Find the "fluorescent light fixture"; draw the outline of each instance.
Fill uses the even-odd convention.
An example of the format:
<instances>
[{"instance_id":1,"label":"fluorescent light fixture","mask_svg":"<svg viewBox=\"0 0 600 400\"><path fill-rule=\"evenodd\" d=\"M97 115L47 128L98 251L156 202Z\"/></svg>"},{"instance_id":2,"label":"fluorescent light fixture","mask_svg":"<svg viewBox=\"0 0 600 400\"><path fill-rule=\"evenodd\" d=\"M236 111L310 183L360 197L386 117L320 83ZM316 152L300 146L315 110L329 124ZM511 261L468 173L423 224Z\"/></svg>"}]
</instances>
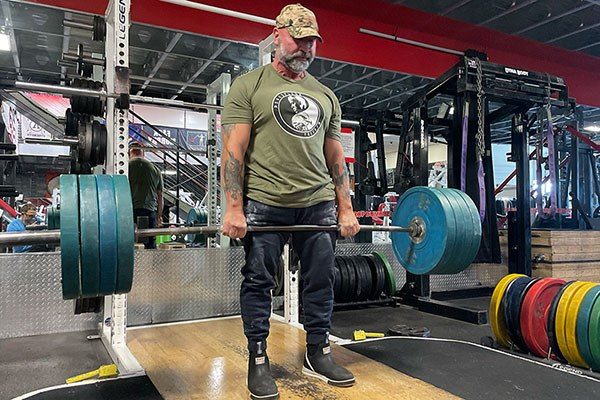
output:
<instances>
[{"instance_id":1,"label":"fluorescent light fixture","mask_svg":"<svg viewBox=\"0 0 600 400\"><path fill-rule=\"evenodd\" d=\"M596 125L591 125L586 127L585 126L584 130L595 133L600 133L600 126Z\"/></svg>"},{"instance_id":2,"label":"fluorescent light fixture","mask_svg":"<svg viewBox=\"0 0 600 400\"><path fill-rule=\"evenodd\" d=\"M454 106L453 106L451 107L450 108L448 113L450 114L448 115L453 115L454 113Z\"/></svg>"},{"instance_id":3,"label":"fluorescent light fixture","mask_svg":"<svg viewBox=\"0 0 600 400\"><path fill-rule=\"evenodd\" d=\"M173 170L166 170L162 171L162 174L165 175L176 175L177 173L177 171Z\"/></svg>"},{"instance_id":4,"label":"fluorescent light fixture","mask_svg":"<svg viewBox=\"0 0 600 400\"><path fill-rule=\"evenodd\" d=\"M5 33L0 33L0 51L7 52L11 52L10 35Z\"/></svg>"}]
</instances>

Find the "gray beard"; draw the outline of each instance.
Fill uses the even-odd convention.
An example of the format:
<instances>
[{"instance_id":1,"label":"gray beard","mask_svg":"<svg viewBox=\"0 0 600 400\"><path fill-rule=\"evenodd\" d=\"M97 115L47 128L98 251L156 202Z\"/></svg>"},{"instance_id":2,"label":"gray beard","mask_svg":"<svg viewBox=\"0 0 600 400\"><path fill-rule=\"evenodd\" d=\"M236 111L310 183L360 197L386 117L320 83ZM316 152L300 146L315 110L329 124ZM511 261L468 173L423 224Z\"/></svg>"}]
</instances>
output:
<instances>
[{"instance_id":1,"label":"gray beard","mask_svg":"<svg viewBox=\"0 0 600 400\"><path fill-rule=\"evenodd\" d=\"M307 70L311 63L314 59L314 57L309 58L305 61L299 60L294 57L294 55L290 55L285 53L279 48L280 60L288 69L297 74L301 73Z\"/></svg>"}]
</instances>

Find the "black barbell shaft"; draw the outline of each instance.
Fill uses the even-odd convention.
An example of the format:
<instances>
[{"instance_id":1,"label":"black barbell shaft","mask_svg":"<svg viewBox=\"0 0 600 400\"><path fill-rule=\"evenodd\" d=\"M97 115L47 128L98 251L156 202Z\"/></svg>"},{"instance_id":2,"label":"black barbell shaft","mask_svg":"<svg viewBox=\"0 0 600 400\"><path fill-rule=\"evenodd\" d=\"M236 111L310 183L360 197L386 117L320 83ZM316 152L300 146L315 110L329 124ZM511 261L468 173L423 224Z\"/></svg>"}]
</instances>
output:
<instances>
[{"instance_id":1,"label":"black barbell shaft","mask_svg":"<svg viewBox=\"0 0 600 400\"><path fill-rule=\"evenodd\" d=\"M60 244L60 230L51 230L43 232L34 231L13 233L0 233L0 246L15 246L39 244ZM188 227L170 227L146 229L137 229L135 233L137 237L149 237L163 235L209 234L214 234L220 231L220 226L192 226ZM287 226L248 226L248 232L283 232L306 231L339 231L340 227L336 225L320 226L322 225L291 225ZM361 225L361 231L368 231L401 232L412 233L414 229L409 227L365 225Z\"/></svg>"}]
</instances>

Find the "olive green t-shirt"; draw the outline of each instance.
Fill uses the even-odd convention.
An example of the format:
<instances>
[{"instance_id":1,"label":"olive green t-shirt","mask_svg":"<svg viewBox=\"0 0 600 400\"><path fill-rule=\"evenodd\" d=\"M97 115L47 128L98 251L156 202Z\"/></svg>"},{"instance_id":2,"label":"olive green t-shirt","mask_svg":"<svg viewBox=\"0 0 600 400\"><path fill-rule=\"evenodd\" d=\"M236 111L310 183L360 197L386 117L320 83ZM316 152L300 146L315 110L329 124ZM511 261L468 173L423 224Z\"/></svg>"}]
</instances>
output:
<instances>
[{"instance_id":1,"label":"olive green t-shirt","mask_svg":"<svg viewBox=\"0 0 600 400\"><path fill-rule=\"evenodd\" d=\"M135 209L141 208L153 211L157 210L158 203L157 190L163 190L163 182L161 174L159 170L155 165L143 158L137 157L129 160L129 171L128 175L129 179L132 197L133 207Z\"/></svg>"},{"instance_id":2,"label":"olive green t-shirt","mask_svg":"<svg viewBox=\"0 0 600 400\"><path fill-rule=\"evenodd\" d=\"M334 186L326 164L324 153L325 137L340 141L341 112L339 103L334 93L307 73L303 79L295 81L284 78L270 64L254 70L236 79L233 83L226 99L221 121L222 125L241 123L252 125L250 142L245 155L245 195L249 198L269 205L295 208L306 207L335 198Z\"/></svg>"}]
</instances>

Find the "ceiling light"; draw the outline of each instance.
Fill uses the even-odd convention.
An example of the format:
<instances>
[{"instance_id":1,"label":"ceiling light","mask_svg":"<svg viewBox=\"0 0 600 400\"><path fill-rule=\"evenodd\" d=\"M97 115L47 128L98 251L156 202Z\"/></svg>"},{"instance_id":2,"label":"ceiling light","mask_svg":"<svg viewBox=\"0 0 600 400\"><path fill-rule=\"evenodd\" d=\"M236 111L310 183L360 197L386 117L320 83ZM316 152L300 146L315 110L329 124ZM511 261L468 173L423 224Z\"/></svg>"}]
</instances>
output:
<instances>
[{"instance_id":1,"label":"ceiling light","mask_svg":"<svg viewBox=\"0 0 600 400\"><path fill-rule=\"evenodd\" d=\"M0 33L0 51L9 52L11 51L10 37L8 34L4 33Z\"/></svg>"},{"instance_id":2,"label":"ceiling light","mask_svg":"<svg viewBox=\"0 0 600 400\"><path fill-rule=\"evenodd\" d=\"M170 176L178 174L177 173L177 171L173 170L166 170L162 171L162 174L165 175L170 175Z\"/></svg>"},{"instance_id":3,"label":"ceiling light","mask_svg":"<svg viewBox=\"0 0 600 400\"><path fill-rule=\"evenodd\" d=\"M585 126L584 130L595 133L600 133L600 126L598 125L591 125L586 127Z\"/></svg>"}]
</instances>

